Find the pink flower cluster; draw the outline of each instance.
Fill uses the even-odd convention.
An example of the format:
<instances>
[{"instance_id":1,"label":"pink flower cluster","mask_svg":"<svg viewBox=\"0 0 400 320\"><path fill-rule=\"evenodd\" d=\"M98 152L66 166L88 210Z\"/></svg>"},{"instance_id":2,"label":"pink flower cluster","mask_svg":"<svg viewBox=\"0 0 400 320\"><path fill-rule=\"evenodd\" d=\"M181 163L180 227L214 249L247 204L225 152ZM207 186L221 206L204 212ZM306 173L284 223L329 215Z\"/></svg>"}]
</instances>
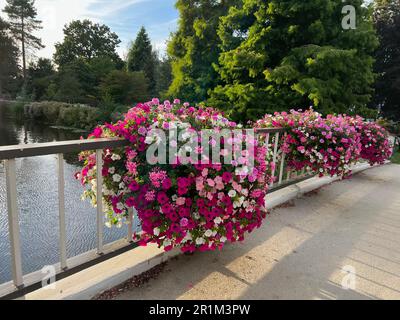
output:
<instances>
[{"instance_id":1,"label":"pink flower cluster","mask_svg":"<svg viewBox=\"0 0 400 320\"><path fill-rule=\"evenodd\" d=\"M116 150L106 150L104 154L103 181L103 201L107 211L108 225L121 225L128 216L128 209L135 207L141 223L141 231L134 236L141 244L156 243L167 251L178 246L184 252L202 251L220 249L228 242L242 241L247 233L260 226L267 213L264 201L271 180L270 173L271 165L266 159L267 150L254 139L253 143L255 159L253 169L242 170L246 165L246 153L237 161L227 164L212 164L214 163L180 165L183 156L177 155L178 165L151 165L147 162L146 153L152 140L157 140L156 136L147 135L151 130L157 128L163 129L176 128L184 135L204 129L239 129L237 125L227 119L217 110L205 107L192 107L187 103L181 104L179 100L161 103L156 98L150 102L140 104L129 110L122 121L96 128L89 138L110 137L121 137L130 141L130 146ZM83 185L89 186L84 195L92 200L94 205L100 200L96 198L96 171L95 154L91 152L84 152L79 156L83 163L83 168L77 175Z\"/></svg>"},{"instance_id":2,"label":"pink flower cluster","mask_svg":"<svg viewBox=\"0 0 400 320\"><path fill-rule=\"evenodd\" d=\"M289 130L283 141L281 148L287 155L288 165L296 170L301 170L305 168L322 176L326 175L348 177L351 173L351 165L362 159L367 160L371 165L384 163L391 156L391 148L386 130L374 123L366 123L359 117L352 117L345 115L330 115L323 117L311 109L304 112L298 111L284 112L266 116L255 124L255 128L288 128Z\"/></svg>"}]
</instances>

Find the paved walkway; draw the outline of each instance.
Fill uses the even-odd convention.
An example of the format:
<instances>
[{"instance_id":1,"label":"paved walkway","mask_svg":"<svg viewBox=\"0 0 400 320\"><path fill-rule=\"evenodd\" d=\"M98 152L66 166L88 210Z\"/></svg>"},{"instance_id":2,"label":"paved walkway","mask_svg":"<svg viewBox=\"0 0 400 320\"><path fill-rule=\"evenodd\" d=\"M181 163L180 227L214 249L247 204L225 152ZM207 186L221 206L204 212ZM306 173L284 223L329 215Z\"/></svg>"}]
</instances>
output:
<instances>
[{"instance_id":1,"label":"paved walkway","mask_svg":"<svg viewBox=\"0 0 400 320\"><path fill-rule=\"evenodd\" d=\"M142 287L121 294L118 299L400 299L400 165L388 165L367 170L348 180L334 183L296 201L291 205L273 211L262 228L251 234L243 244L230 245L221 252L197 253L192 256L182 256L169 262L165 271ZM352 285L351 277L342 269L355 271L355 290L343 290L342 283L345 276Z\"/></svg>"}]
</instances>

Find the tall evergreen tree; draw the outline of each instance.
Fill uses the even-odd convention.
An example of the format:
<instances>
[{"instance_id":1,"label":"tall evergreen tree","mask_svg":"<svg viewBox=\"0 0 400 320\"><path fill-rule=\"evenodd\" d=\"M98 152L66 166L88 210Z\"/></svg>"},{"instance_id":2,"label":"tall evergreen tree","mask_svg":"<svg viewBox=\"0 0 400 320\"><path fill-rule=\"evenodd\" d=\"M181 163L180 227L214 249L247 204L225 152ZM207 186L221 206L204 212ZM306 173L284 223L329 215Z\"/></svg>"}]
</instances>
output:
<instances>
[{"instance_id":1,"label":"tall evergreen tree","mask_svg":"<svg viewBox=\"0 0 400 320\"><path fill-rule=\"evenodd\" d=\"M385 116L396 120L400 120L400 2L397 0L376 0L374 6L374 21L380 42L380 46L376 52L375 59L376 57L375 69L378 74L378 79L375 86L375 97L373 102L373 106L380 108Z\"/></svg>"},{"instance_id":2,"label":"tall evergreen tree","mask_svg":"<svg viewBox=\"0 0 400 320\"><path fill-rule=\"evenodd\" d=\"M373 60L372 55L378 43L367 9L362 6L364 0L349 0L345 2L334 0L317 0L313 1L295 0L243 0L243 6L231 8L227 16L223 17L219 30L223 52L220 57L217 69L224 84L219 86L214 90L210 102L227 109L236 120L257 118L268 112L298 108L307 108L311 105L322 113L335 112L357 112L366 106L372 94L371 84L375 80L372 70ZM347 25L341 22L347 19L347 10L354 11L354 17L355 29L346 30Z\"/></svg>"},{"instance_id":3,"label":"tall evergreen tree","mask_svg":"<svg viewBox=\"0 0 400 320\"><path fill-rule=\"evenodd\" d=\"M26 84L27 76L27 61L26 54L28 49L40 49L44 47L40 39L33 35L35 30L41 29L41 21L36 19L37 15L37 11L34 5L34 0L7 0L7 4L3 10L8 16L10 25L10 29L15 39L20 41L22 50L23 73L24 81Z\"/></svg>"},{"instance_id":4,"label":"tall evergreen tree","mask_svg":"<svg viewBox=\"0 0 400 320\"><path fill-rule=\"evenodd\" d=\"M18 49L15 45L10 35L9 29L9 25L0 17L0 97L3 95L11 95L15 94L15 88L17 84L19 75L18 57L19 53Z\"/></svg>"},{"instance_id":5,"label":"tall evergreen tree","mask_svg":"<svg viewBox=\"0 0 400 320\"><path fill-rule=\"evenodd\" d=\"M148 80L149 87L149 91L153 94L155 93L156 85L156 81L155 77L157 58L154 54L150 39L144 27L142 27L139 32L135 40L132 44L127 57L127 70L133 72L138 72L142 71L145 75Z\"/></svg>"},{"instance_id":6,"label":"tall evergreen tree","mask_svg":"<svg viewBox=\"0 0 400 320\"><path fill-rule=\"evenodd\" d=\"M219 81L218 75L214 69L213 64L218 62L220 51L219 45L220 40L216 32L219 24L220 17L226 15L230 6L240 2L236 0L177 0L176 7L180 12L179 25L177 32L173 34L172 38L168 45L168 53L171 57L172 63L173 81L169 90L169 95L194 102L200 102L206 99L208 91L216 86Z\"/></svg>"},{"instance_id":7,"label":"tall evergreen tree","mask_svg":"<svg viewBox=\"0 0 400 320\"><path fill-rule=\"evenodd\" d=\"M158 61L156 71L156 90L157 96L161 97L162 98L170 98L172 97L168 97L168 93L167 92L172 82L172 76L171 59L167 56L159 60Z\"/></svg>"}]
</instances>

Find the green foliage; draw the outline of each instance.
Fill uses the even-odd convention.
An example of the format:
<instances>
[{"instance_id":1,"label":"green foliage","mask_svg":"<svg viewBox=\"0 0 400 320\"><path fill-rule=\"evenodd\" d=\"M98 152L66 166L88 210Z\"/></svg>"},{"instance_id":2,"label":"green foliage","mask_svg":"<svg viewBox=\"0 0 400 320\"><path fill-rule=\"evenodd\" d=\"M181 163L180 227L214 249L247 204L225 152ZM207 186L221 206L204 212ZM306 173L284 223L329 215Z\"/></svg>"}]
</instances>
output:
<instances>
[{"instance_id":1,"label":"green foliage","mask_svg":"<svg viewBox=\"0 0 400 320\"><path fill-rule=\"evenodd\" d=\"M10 28L13 38L21 43L22 50L23 70L24 78L26 81L26 50L29 49L31 50L40 49L44 47L40 39L33 35L34 31L41 29L41 21L37 19L37 11L34 5L34 0L6 0L7 4L3 11L8 15Z\"/></svg>"},{"instance_id":2,"label":"green foliage","mask_svg":"<svg viewBox=\"0 0 400 320\"><path fill-rule=\"evenodd\" d=\"M105 101L111 101L118 104L126 104L124 105L132 104L136 102L147 101L150 97L148 91L148 87L147 80L143 72L129 72L122 70L114 70L107 76L103 80L100 86L101 95Z\"/></svg>"},{"instance_id":3,"label":"green foliage","mask_svg":"<svg viewBox=\"0 0 400 320\"><path fill-rule=\"evenodd\" d=\"M164 59L159 60L156 66L156 86L155 93L156 91L158 97L164 98L166 99L171 98L173 97L168 97L168 92L167 92L172 82L172 72L171 59L168 57L162 58Z\"/></svg>"},{"instance_id":4,"label":"green foliage","mask_svg":"<svg viewBox=\"0 0 400 320\"><path fill-rule=\"evenodd\" d=\"M127 70L131 72L143 72L148 80L149 90L153 94L156 87L156 64L158 59L156 54L153 50L149 37L144 27L142 27L139 32L135 40L132 44L127 57Z\"/></svg>"},{"instance_id":5,"label":"green foliage","mask_svg":"<svg viewBox=\"0 0 400 320\"><path fill-rule=\"evenodd\" d=\"M82 21L77 20L72 22L64 28L64 38L63 42L55 44L56 50L54 57L54 62L60 66L68 65L76 60L83 60L89 62L96 58L103 57L107 57L113 60L115 64L119 65L121 67L122 62L117 53L116 52L116 48L121 42L116 34L112 32L108 26L94 23L86 19Z\"/></svg>"},{"instance_id":6,"label":"green foliage","mask_svg":"<svg viewBox=\"0 0 400 320\"><path fill-rule=\"evenodd\" d=\"M19 81L19 74L18 57L19 53L18 49L14 44L9 31L9 26L0 16L0 96L9 96L13 97L17 93Z\"/></svg>"},{"instance_id":7,"label":"green foliage","mask_svg":"<svg viewBox=\"0 0 400 320\"><path fill-rule=\"evenodd\" d=\"M37 121L41 121L48 124L64 126L88 130L93 128L99 121L101 113L98 109L86 105L76 104L71 104L52 101L44 101L42 102L35 102L28 104L26 104L24 109L25 117Z\"/></svg>"},{"instance_id":8,"label":"green foliage","mask_svg":"<svg viewBox=\"0 0 400 320\"><path fill-rule=\"evenodd\" d=\"M373 7L374 11L374 23L379 37L380 45L375 55L376 60L375 69L379 76L375 86L375 92L376 92L372 106L376 108L380 108L386 117L396 120L400 120L400 2L397 0L376 0Z\"/></svg>"},{"instance_id":9,"label":"green foliage","mask_svg":"<svg viewBox=\"0 0 400 320\"><path fill-rule=\"evenodd\" d=\"M356 7L357 29L344 31L341 24L343 3L332 0L314 1L292 0L288 1L276 0L244 0L242 7L232 7L227 16L221 18L221 23L218 31L221 41L222 52L216 69L223 83L215 88L211 95L210 103L224 108L236 120L254 119L268 112L287 110L293 108L308 108L311 104L316 110L326 113L348 112L365 107L372 94L371 85L374 80L372 69L373 60L371 56L378 43L366 8L362 7L362 0L346 1Z\"/></svg>"},{"instance_id":10,"label":"green foliage","mask_svg":"<svg viewBox=\"0 0 400 320\"><path fill-rule=\"evenodd\" d=\"M47 89L54 78L55 72L51 59L39 58L37 62L30 64L28 68L27 93L27 94L31 96L33 100L42 100L46 95Z\"/></svg>"},{"instance_id":11,"label":"green foliage","mask_svg":"<svg viewBox=\"0 0 400 320\"><path fill-rule=\"evenodd\" d=\"M400 152L397 148L396 152L395 152L390 160L391 162L396 164L400 164Z\"/></svg>"},{"instance_id":12,"label":"green foliage","mask_svg":"<svg viewBox=\"0 0 400 320\"><path fill-rule=\"evenodd\" d=\"M168 54L170 55L172 62L173 81L167 94L172 97L177 97L194 102L200 102L206 100L208 90L212 89L219 83L219 79L218 75L214 69L213 64L218 62L220 51L219 45L220 41L217 32L220 17L225 15L228 11L229 7L239 2L235 0L216 1L214 0L178 0L176 6L180 14L178 30L173 35L171 40L168 45Z\"/></svg>"}]
</instances>

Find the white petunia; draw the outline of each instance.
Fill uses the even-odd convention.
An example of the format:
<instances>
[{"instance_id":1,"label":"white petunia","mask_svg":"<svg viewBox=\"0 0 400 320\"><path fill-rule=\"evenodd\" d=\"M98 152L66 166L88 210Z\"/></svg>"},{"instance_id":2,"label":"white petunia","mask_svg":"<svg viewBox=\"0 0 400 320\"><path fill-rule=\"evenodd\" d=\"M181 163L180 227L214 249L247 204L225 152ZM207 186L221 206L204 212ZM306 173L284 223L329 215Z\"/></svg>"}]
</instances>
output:
<instances>
[{"instance_id":1,"label":"white petunia","mask_svg":"<svg viewBox=\"0 0 400 320\"><path fill-rule=\"evenodd\" d=\"M116 174L114 174L113 177L113 181L116 182L120 182L122 178L120 175Z\"/></svg>"},{"instance_id":2,"label":"white petunia","mask_svg":"<svg viewBox=\"0 0 400 320\"><path fill-rule=\"evenodd\" d=\"M146 136L145 143L150 145L151 144L153 143L154 139L154 137L152 136Z\"/></svg>"},{"instance_id":3,"label":"white petunia","mask_svg":"<svg viewBox=\"0 0 400 320\"><path fill-rule=\"evenodd\" d=\"M223 235L220 239L220 242L225 243L227 240L228 239L224 236Z\"/></svg>"},{"instance_id":4,"label":"white petunia","mask_svg":"<svg viewBox=\"0 0 400 320\"><path fill-rule=\"evenodd\" d=\"M153 233L155 236L159 236L160 232L160 229L157 227L153 229Z\"/></svg>"},{"instance_id":5,"label":"white petunia","mask_svg":"<svg viewBox=\"0 0 400 320\"><path fill-rule=\"evenodd\" d=\"M207 237L211 237L213 233L212 230L208 229L205 233L204 235Z\"/></svg>"},{"instance_id":6,"label":"white petunia","mask_svg":"<svg viewBox=\"0 0 400 320\"><path fill-rule=\"evenodd\" d=\"M232 198L236 196L237 194L235 190L231 190L230 192L229 190L228 196Z\"/></svg>"},{"instance_id":7,"label":"white petunia","mask_svg":"<svg viewBox=\"0 0 400 320\"><path fill-rule=\"evenodd\" d=\"M205 239L201 237L200 237L196 239L196 243L197 245L201 245L205 243Z\"/></svg>"},{"instance_id":8,"label":"white petunia","mask_svg":"<svg viewBox=\"0 0 400 320\"><path fill-rule=\"evenodd\" d=\"M221 217L217 217L214 219L214 223L217 224L217 225L222 223L223 221Z\"/></svg>"},{"instance_id":9,"label":"white petunia","mask_svg":"<svg viewBox=\"0 0 400 320\"><path fill-rule=\"evenodd\" d=\"M122 157L117 154L113 154L111 157L111 159L114 161L122 159L120 158Z\"/></svg>"},{"instance_id":10,"label":"white petunia","mask_svg":"<svg viewBox=\"0 0 400 320\"><path fill-rule=\"evenodd\" d=\"M108 171L110 174L114 174L115 172L115 167L110 167L108 170Z\"/></svg>"}]
</instances>

